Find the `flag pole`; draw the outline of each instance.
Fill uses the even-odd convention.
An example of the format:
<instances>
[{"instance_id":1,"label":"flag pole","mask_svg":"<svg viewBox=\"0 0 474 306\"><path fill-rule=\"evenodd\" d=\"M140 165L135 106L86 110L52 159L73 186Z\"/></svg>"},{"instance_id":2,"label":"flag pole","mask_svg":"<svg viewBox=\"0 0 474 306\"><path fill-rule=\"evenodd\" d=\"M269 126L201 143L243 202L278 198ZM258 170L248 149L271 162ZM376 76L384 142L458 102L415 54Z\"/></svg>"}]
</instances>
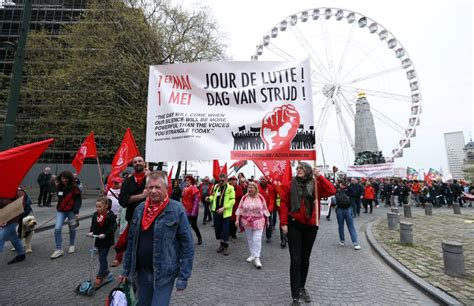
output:
<instances>
[{"instance_id":1,"label":"flag pole","mask_svg":"<svg viewBox=\"0 0 474 306\"><path fill-rule=\"evenodd\" d=\"M315 208L317 213L315 213L315 219L316 217L315 224L318 224L318 220L320 212L316 210L320 207L319 202L320 201L319 198L318 186L317 177L315 177L315 195L316 203L319 205L315 206ZM315 169L317 168L317 164L316 160L317 154L316 143L314 146L315 156L315 158L313 162L314 168Z\"/></svg>"},{"instance_id":2,"label":"flag pole","mask_svg":"<svg viewBox=\"0 0 474 306\"><path fill-rule=\"evenodd\" d=\"M99 159L97 156L96 159L98 167L99 178L101 189L101 191L102 195L105 191L105 187L103 181L102 172L100 166Z\"/></svg>"}]
</instances>

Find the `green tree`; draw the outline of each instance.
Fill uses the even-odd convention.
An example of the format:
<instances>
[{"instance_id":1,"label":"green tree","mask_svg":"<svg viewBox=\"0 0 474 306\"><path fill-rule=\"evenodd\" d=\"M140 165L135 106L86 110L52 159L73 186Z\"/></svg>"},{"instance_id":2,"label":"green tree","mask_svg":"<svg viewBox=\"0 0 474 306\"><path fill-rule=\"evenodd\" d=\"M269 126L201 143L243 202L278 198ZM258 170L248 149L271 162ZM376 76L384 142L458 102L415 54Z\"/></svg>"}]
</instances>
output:
<instances>
[{"instance_id":1,"label":"green tree","mask_svg":"<svg viewBox=\"0 0 474 306\"><path fill-rule=\"evenodd\" d=\"M56 149L69 149L73 156L82 139L93 129L97 136L100 154L109 156L109 163L127 127L131 128L139 146L143 151L145 142L147 93L149 65L223 59L225 47L214 21L204 8L188 11L164 1L151 2L142 0L93 0L78 23L62 28L60 35L54 36L42 31L30 34L27 52L27 65L28 83L25 88L24 93L35 111L30 122L22 129L40 135L49 135L65 141L57 141Z\"/></svg>"}]
</instances>

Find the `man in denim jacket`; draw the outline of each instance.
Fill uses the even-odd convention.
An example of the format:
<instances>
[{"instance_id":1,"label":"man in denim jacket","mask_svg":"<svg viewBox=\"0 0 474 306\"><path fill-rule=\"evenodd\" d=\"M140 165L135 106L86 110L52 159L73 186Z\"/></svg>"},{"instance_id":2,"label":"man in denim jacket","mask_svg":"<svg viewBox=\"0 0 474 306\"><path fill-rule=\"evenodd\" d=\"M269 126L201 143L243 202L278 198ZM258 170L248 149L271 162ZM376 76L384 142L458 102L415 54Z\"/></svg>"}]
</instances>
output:
<instances>
[{"instance_id":1,"label":"man in denim jacket","mask_svg":"<svg viewBox=\"0 0 474 306\"><path fill-rule=\"evenodd\" d=\"M185 210L179 202L168 198L167 191L167 176L164 172L156 171L149 174L146 179L146 188L148 195L145 201L136 208L130 226L128 238L128 243L123 266L123 272L120 278L122 282L127 278L132 279L136 273L138 289L138 305L168 305L170 300L174 283L177 277L176 285L177 291L184 290L187 286L187 280L191 275L194 252L191 230Z\"/></svg>"}]
</instances>

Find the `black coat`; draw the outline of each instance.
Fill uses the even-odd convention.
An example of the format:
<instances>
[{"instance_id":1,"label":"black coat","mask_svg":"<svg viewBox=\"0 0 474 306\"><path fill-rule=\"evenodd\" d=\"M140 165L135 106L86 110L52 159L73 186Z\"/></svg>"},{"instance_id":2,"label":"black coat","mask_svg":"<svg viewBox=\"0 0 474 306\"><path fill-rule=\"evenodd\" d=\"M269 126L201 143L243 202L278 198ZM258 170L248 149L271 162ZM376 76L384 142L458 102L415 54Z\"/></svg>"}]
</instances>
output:
<instances>
[{"instance_id":1,"label":"black coat","mask_svg":"<svg viewBox=\"0 0 474 306\"><path fill-rule=\"evenodd\" d=\"M141 200L134 202L128 201L132 195L137 195L142 193L145 188L145 183L146 185L145 179L140 183L142 184L137 184L135 178L132 174L123 182L119 196L119 203L121 207L127 208L126 213L126 221L131 222L135 209L140 203L145 200Z\"/></svg>"},{"instance_id":2,"label":"black coat","mask_svg":"<svg viewBox=\"0 0 474 306\"><path fill-rule=\"evenodd\" d=\"M96 238L95 245L98 248L105 248L114 245L114 233L117 227L116 216L112 211L108 211L103 226L99 226L97 222L97 212L94 213L92 217L92 221L91 225L90 232L92 232L96 235L105 234L105 238L102 239Z\"/></svg>"}]
</instances>

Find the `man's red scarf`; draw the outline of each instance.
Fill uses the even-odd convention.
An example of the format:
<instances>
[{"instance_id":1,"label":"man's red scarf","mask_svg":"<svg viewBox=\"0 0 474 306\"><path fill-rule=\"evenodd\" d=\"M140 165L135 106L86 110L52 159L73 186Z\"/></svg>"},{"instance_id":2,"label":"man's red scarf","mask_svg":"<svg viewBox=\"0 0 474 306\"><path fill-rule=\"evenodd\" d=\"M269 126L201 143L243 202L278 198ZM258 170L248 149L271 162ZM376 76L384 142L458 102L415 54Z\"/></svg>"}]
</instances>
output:
<instances>
[{"instance_id":1,"label":"man's red scarf","mask_svg":"<svg viewBox=\"0 0 474 306\"><path fill-rule=\"evenodd\" d=\"M107 213L107 211L103 212L105 213L99 214L98 212L97 217L97 222L100 227L103 227L104 225Z\"/></svg>"},{"instance_id":2,"label":"man's red scarf","mask_svg":"<svg viewBox=\"0 0 474 306\"><path fill-rule=\"evenodd\" d=\"M137 185L141 185L145 178L145 172L141 172L141 173L134 172L133 177L134 175Z\"/></svg>"},{"instance_id":3,"label":"man's red scarf","mask_svg":"<svg viewBox=\"0 0 474 306\"><path fill-rule=\"evenodd\" d=\"M158 216L162 213L170 201L167 195L166 197L162 202L155 204L151 203L150 197L146 199L145 206L143 214L141 226L142 226L142 230L145 231L149 228L156 218Z\"/></svg>"}]
</instances>

